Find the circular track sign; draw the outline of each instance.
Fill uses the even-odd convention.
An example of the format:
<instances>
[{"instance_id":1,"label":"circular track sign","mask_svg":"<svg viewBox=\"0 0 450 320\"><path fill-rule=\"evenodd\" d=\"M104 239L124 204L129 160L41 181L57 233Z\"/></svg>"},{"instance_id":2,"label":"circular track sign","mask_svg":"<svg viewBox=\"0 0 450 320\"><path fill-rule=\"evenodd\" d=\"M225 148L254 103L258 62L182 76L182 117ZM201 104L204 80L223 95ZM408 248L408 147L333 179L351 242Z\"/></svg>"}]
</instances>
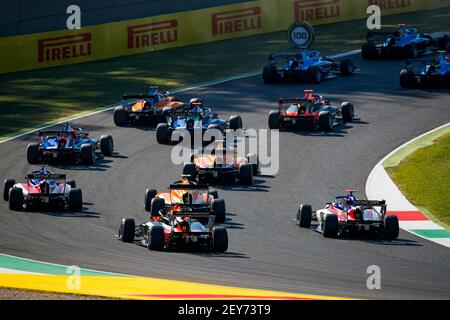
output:
<instances>
[{"instance_id":1,"label":"circular track sign","mask_svg":"<svg viewBox=\"0 0 450 320\"><path fill-rule=\"evenodd\" d=\"M301 49L306 49L311 46L314 41L315 37L315 33L313 27L309 23L305 22L296 22L289 27L287 35L289 44L293 47Z\"/></svg>"}]
</instances>

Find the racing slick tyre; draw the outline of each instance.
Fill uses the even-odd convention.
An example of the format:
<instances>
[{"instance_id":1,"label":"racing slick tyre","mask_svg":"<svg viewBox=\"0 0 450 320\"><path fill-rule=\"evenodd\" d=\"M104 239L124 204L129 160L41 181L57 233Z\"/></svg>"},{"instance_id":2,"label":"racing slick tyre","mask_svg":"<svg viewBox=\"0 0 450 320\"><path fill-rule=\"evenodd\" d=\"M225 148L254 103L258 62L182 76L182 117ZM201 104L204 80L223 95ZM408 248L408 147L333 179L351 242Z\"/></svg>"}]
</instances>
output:
<instances>
[{"instance_id":1,"label":"racing slick tyre","mask_svg":"<svg viewBox=\"0 0 450 320\"><path fill-rule=\"evenodd\" d=\"M365 60L374 59L376 56L376 50L375 46L368 43L366 43L362 45L361 51L361 55L364 61Z\"/></svg>"},{"instance_id":2,"label":"racing slick tyre","mask_svg":"<svg viewBox=\"0 0 450 320\"><path fill-rule=\"evenodd\" d=\"M81 162L86 165L93 165L95 162L95 149L93 145L89 144L82 144L80 150L80 154Z\"/></svg>"},{"instance_id":3,"label":"racing slick tyre","mask_svg":"<svg viewBox=\"0 0 450 320\"><path fill-rule=\"evenodd\" d=\"M397 239L397 238L399 234L399 224L398 217L394 215L388 215L390 216L385 216L384 223L384 234L383 234L385 239L392 240Z\"/></svg>"},{"instance_id":4,"label":"racing slick tyre","mask_svg":"<svg viewBox=\"0 0 450 320\"><path fill-rule=\"evenodd\" d=\"M333 122L330 113L327 111L322 111L319 113L319 117L318 121L319 129L326 132L331 131L333 126L332 123Z\"/></svg>"},{"instance_id":5,"label":"racing slick tyre","mask_svg":"<svg viewBox=\"0 0 450 320\"><path fill-rule=\"evenodd\" d=\"M164 248L164 230L162 226L158 225L157 225L148 229L147 238L147 247L149 250L162 251Z\"/></svg>"},{"instance_id":6,"label":"racing slick tyre","mask_svg":"<svg viewBox=\"0 0 450 320\"><path fill-rule=\"evenodd\" d=\"M333 214L327 214L325 218L323 229L323 236L329 238L336 238L338 234L338 219L337 215Z\"/></svg>"},{"instance_id":7,"label":"racing slick tyre","mask_svg":"<svg viewBox=\"0 0 450 320\"><path fill-rule=\"evenodd\" d=\"M247 156L247 159L248 163L252 165L253 171L253 176L255 176L258 174L259 170L259 163L257 155L253 153L249 153Z\"/></svg>"},{"instance_id":8,"label":"racing slick tyre","mask_svg":"<svg viewBox=\"0 0 450 320\"><path fill-rule=\"evenodd\" d=\"M343 120L346 122L352 122L354 117L354 107L352 103L350 102L343 102L341 106L341 111Z\"/></svg>"},{"instance_id":9,"label":"racing slick tyre","mask_svg":"<svg viewBox=\"0 0 450 320\"><path fill-rule=\"evenodd\" d=\"M151 200L150 209L150 215L153 217L155 217L159 215L159 211L164 208L165 204L165 203L164 199L160 198L154 198Z\"/></svg>"},{"instance_id":10,"label":"racing slick tyre","mask_svg":"<svg viewBox=\"0 0 450 320\"><path fill-rule=\"evenodd\" d=\"M242 119L239 115L231 115L229 121L229 125L230 129L235 130L241 129L243 128L243 124Z\"/></svg>"},{"instance_id":11,"label":"racing slick tyre","mask_svg":"<svg viewBox=\"0 0 450 320\"><path fill-rule=\"evenodd\" d=\"M241 184L248 185L252 185L253 183L253 168L251 164L242 164L239 168L239 179Z\"/></svg>"},{"instance_id":12,"label":"racing slick tyre","mask_svg":"<svg viewBox=\"0 0 450 320\"><path fill-rule=\"evenodd\" d=\"M27 145L27 160L29 164L34 164L34 165L39 163L40 153L39 143L31 143Z\"/></svg>"},{"instance_id":13,"label":"racing slick tyre","mask_svg":"<svg viewBox=\"0 0 450 320\"><path fill-rule=\"evenodd\" d=\"M114 109L113 118L114 124L119 127L125 126L126 124L126 115L123 107L117 107Z\"/></svg>"},{"instance_id":14,"label":"racing slick tyre","mask_svg":"<svg viewBox=\"0 0 450 320\"><path fill-rule=\"evenodd\" d=\"M297 215L297 219L299 223L299 227L304 228L308 228L311 226L312 214L312 209L311 205L305 204L301 204L298 211Z\"/></svg>"},{"instance_id":15,"label":"racing slick tyre","mask_svg":"<svg viewBox=\"0 0 450 320\"><path fill-rule=\"evenodd\" d=\"M161 123L157 125L156 134L157 142L160 144L165 144L169 143L169 125L166 123Z\"/></svg>"},{"instance_id":16,"label":"racing slick tyre","mask_svg":"<svg viewBox=\"0 0 450 320\"><path fill-rule=\"evenodd\" d=\"M101 153L105 156L111 156L114 150L114 143L113 139L111 135L102 135L100 139L100 141Z\"/></svg>"},{"instance_id":17,"label":"racing slick tyre","mask_svg":"<svg viewBox=\"0 0 450 320\"><path fill-rule=\"evenodd\" d=\"M76 188L69 190L68 201L68 205L70 210L76 211L80 211L82 208L83 202L82 197L82 193L81 189L77 188Z\"/></svg>"},{"instance_id":18,"label":"racing slick tyre","mask_svg":"<svg viewBox=\"0 0 450 320\"><path fill-rule=\"evenodd\" d=\"M15 184L15 180L13 179L6 179L4 182L4 184L3 197L5 201L9 201L9 194L10 190Z\"/></svg>"},{"instance_id":19,"label":"racing slick tyre","mask_svg":"<svg viewBox=\"0 0 450 320\"><path fill-rule=\"evenodd\" d=\"M444 85L449 86L450 86L450 71L447 71L444 76Z\"/></svg>"},{"instance_id":20,"label":"racing slick tyre","mask_svg":"<svg viewBox=\"0 0 450 320\"><path fill-rule=\"evenodd\" d=\"M196 180L197 176L197 174L196 167L194 163L185 163L183 167L183 175L188 175L190 176L190 180Z\"/></svg>"},{"instance_id":21,"label":"racing slick tyre","mask_svg":"<svg viewBox=\"0 0 450 320\"><path fill-rule=\"evenodd\" d=\"M123 219L122 219L119 231L119 239L124 242L131 243L134 241L135 233L135 223L134 219L130 218L125 218Z\"/></svg>"},{"instance_id":22,"label":"racing slick tyre","mask_svg":"<svg viewBox=\"0 0 450 320\"><path fill-rule=\"evenodd\" d=\"M226 228L222 227L214 227L212 231L212 247L215 252L223 252L227 251L228 247L228 236Z\"/></svg>"},{"instance_id":23,"label":"racing slick tyre","mask_svg":"<svg viewBox=\"0 0 450 320\"><path fill-rule=\"evenodd\" d=\"M269 129L279 129L280 127L280 118L279 111L271 110L268 117L268 123Z\"/></svg>"},{"instance_id":24,"label":"racing slick tyre","mask_svg":"<svg viewBox=\"0 0 450 320\"><path fill-rule=\"evenodd\" d=\"M9 194L9 207L10 209L15 211L19 211L23 209L24 199L23 193L22 189L14 187L10 189Z\"/></svg>"},{"instance_id":25,"label":"racing slick tyre","mask_svg":"<svg viewBox=\"0 0 450 320\"><path fill-rule=\"evenodd\" d=\"M447 35L439 39L438 40L438 46L440 50L444 50L448 52L450 52L450 39Z\"/></svg>"},{"instance_id":26,"label":"racing slick tyre","mask_svg":"<svg viewBox=\"0 0 450 320\"><path fill-rule=\"evenodd\" d=\"M153 189L146 189L145 198L145 211L150 212L151 210L151 203L153 199L157 194L157 190Z\"/></svg>"},{"instance_id":27,"label":"racing slick tyre","mask_svg":"<svg viewBox=\"0 0 450 320\"><path fill-rule=\"evenodd\" d=\"M347 76L353 75L355 71L355 66L352 60L350 59L345 59L340 62L340 71L342 75Z\"/></svg>"},{"instance_id":28,"label":"racing slick tyre","mask_svg":"<svg viewBox=\"0 0 450 320\"><path fill-rule=\"evenodd\" d=\"M209 195L213 196L213 199L218 199L218 191L216 189L212 189L209 191Z\"/></svg>"},{"instance_id":29,"label":"racing slick tyre","mask_svg":"<svg viewBox=\"0 0 450 320\"><path fill-rule=\"evenodd\" d=\"M314 83L320 83L322 80L322 73L320 68L316 66L311 66L307 71L307 77L309 82Z\"/></svg>"},{"instance_id":30,"label":"racing slick tyre","mask_svg":"<svg viewBox=\"0 0 450 320\"><path fill-rule=\"evenodd\" d=\"M263 81L267 84L271 84L276 83L279 79L277 78L279 78L275 67L271 66L266 66L263 68L262 77Z\"/></svg>"},{"instance_id":31,"label":"racing slick tyre","mask_svg":"<svg viewBox=\"0 0 450 320\"><path fill-rule=\"evenodd\" d=\"M400 75L399 81L402 88L415 88L418 84L413 72L403 69L405 70L401 70Z\"/></svg>"},{"instance_id":32,"label":"racing slick tyre","mask_svg":"<svg viewBox=\"0 0 450 320\"><path fill-rule=\"evenodd\" d=\"M214 199L211 206L212 208L212 210L215 216L215 223L225 223L226 213L225 201L222 199Z\"/></svg>"},{"instance_id":33,"label":"racing slick tyre","mask_svg":"<svg viewBox=\"0 0 450 320\"><path fill-rule=\"evenodd\" d=\"M417 44L412 43L406 47L406 54L407 58L412 59L417 59L419 56L419 51L416 45Z\"/></svg>"},{"instance_id":34,"label":"racing slick tyre","mask_svg":"<svg viewBox=\"0 0 450 320\"><path fill-rule=\"evenodd\" d=\"M72 189L76 188L76 184L75 180L69 180L65 183L71 187L71 189Z\"/></svg>"}]
</instances>

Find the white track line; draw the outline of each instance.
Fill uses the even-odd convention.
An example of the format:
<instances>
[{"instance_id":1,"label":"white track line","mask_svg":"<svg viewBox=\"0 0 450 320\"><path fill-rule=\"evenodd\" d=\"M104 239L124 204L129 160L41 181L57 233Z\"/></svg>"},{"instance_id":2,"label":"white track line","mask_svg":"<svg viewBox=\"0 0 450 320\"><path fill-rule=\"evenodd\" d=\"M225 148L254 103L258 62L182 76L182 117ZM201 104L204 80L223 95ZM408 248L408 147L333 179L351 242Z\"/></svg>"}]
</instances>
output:
<instances>
[{"instance_id":1,"label":"white track line","mask_svg":"<svg viewBox=\"0 0 450 320\"><path fill-rule=\"evenodd\" d=\"M69 122L101 113L107 111L111 110L117 106L119 106L116 104L105 107L104 109L80 115L75 115L71 117L62 120L58 120L53 123L34 129L0 141L0 144L7 142L20 137L25 136L37 131L46 129L48 128L62 123ZM216 85L245 78L252 77L260 74L259 70L258 72L252 72L239 75L215 81L208 82L193 86L173 91L172 94L180 93L188 91ZM354 50L330 56L330 58L340 58L360 53L360 50Z\"/></svg>"}]
</instances>

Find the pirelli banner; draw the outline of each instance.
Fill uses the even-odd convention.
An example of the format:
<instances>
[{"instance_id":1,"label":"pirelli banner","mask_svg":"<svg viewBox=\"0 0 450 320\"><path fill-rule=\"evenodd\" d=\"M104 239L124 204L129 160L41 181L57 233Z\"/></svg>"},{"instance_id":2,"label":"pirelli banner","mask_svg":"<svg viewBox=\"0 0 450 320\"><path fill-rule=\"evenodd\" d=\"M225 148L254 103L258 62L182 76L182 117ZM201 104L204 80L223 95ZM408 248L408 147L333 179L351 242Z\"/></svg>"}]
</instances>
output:
<instances>
[{"instance_id":1,"label":"pirelli banner","mask_svg":"<svg viewBox=\"0 0 450 320\"><path fill-rule=\"evenodd\" d=\"M258 34L282 30L286 30L293 21L307 21L314 25L332 23L365 18L368 5L376 4L381 7L383 15L431 9L450 6L450 0L276 0L258 0L236 4L138 19L85 27L78 30L65 30L19 36L0 38L0 73L6 73L92 61L183 46Z\"/></svg>"}]
</instances>

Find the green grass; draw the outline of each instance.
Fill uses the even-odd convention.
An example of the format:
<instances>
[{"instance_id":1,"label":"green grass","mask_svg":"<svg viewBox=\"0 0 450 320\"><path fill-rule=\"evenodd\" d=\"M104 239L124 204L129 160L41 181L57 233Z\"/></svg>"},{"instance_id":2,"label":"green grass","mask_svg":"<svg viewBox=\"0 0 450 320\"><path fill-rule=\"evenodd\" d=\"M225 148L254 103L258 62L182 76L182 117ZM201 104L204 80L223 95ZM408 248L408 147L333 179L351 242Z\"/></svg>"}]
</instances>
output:
<instances>
[{"instance_id":1,"label":"green grass","mask_svg":"<svg viewBox=\"0 0 450 320\"><path fill-rule=\"evenodd\" d=\"M273 52L284 52L291 51L285 39L285 32L276 32L268 34L201 45L172 49L156 52L101 61L19 73L0 75L0 139L10 136L22 131L65 117L82 112L103 108L108 105L120 102L122 93L133 93L142 92L150 85L159 85L168 90L172 90L248 72L260 70L266 61L267 54ZM359 48L364 40L366 31L365 20L355 21L316 27L316 41L313 49L319 49L326 55ZM382 24L387 25L401 22L415 25L425 32L441 29L450 29L450 7L446 9L383 17Z\"/></svg>"},{"instance_id":2,"label":"green grass","mask_svg":"<svg viewBox=\"0 0 450 320\"><path fill-rule=\"evenodd\" d=\"M398 166L392 167L386 169L395 183L403 193L412 203L420 208L425 208L424 211L430 213L448 228L450 224L450 132L447 133L436 139L432 145L421 148L417 150L402 160Z\"/></svg>"}]
</instances>

